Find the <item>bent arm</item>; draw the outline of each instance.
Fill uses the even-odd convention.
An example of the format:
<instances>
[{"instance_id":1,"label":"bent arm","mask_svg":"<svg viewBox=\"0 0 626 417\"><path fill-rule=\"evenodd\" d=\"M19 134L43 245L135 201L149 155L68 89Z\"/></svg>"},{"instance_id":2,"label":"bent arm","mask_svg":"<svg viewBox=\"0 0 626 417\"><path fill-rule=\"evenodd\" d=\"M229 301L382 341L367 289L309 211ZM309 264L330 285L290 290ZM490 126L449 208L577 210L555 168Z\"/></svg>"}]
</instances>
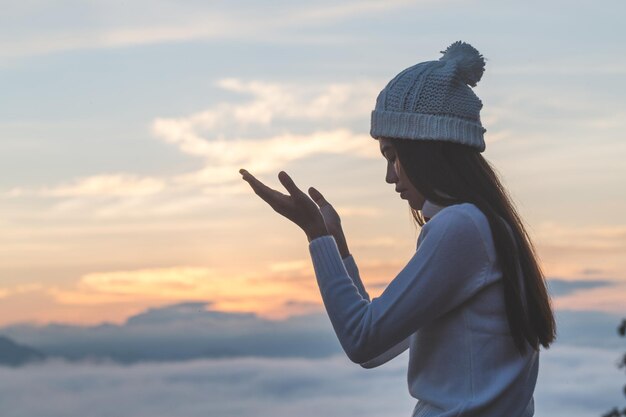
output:
<instances>
[{"instance_id":1,"label":"bent arm","mask_svg":"<svg viewBox=\"0 0 626 417\"><path fill-rule=\"evenodd\" d=\"M364 368L369 369L377 367L382 365L401 354L409 348L409 338L407 338L375 358L369 361L359 364ZM345 267L354 284L362 297L370 302L370 297L365 288L360 277L358 267L352 255L349 255L342 258Z\"/></svg>"},{"instance_id":2,"label":"bent arm","mask_svg":"<svg viewBox=\"0 0 626 417\"><path fill-rule=\"evenodd\" d=\"M381 295L370 301L359 293L358 287L351 278L341 258L336 242L332 236L323 236L310 242L309 247L322 299L336 334L345 352L353 362L361 364L369 362L394 348L394 352L405 346L407 338L420 328L459 305L478 291L484 284L485 273L491 264L480 234L472 218L461 212L450 212L447 216L440 215L437 222L430 222L423 227L420 237L421 243L406 267L394 278Z\"/></svg>"},{"instance_id":3,"label":"bent arm","mask_svg":"<svg viewBox=\"0 0 626 417\"><path fill-rule=\"evenodd\" d=\"M360 363L361 367L368 369L371 369L382 365L393 359L408 349L410 345L410 337L408 337L399 343L376 357L367 361Z\"/></svg>"}]
</instances>

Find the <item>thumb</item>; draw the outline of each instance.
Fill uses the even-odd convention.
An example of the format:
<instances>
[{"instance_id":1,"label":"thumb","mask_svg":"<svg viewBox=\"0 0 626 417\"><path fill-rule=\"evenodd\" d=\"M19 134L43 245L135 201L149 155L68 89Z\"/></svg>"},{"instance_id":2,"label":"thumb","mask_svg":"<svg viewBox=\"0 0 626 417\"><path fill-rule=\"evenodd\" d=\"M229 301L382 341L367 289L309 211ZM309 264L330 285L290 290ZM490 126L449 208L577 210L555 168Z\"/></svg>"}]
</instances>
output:
<instances>
[{"instance_id":1,"label":"thumb","mask_svg":"<svg viewBox=\"0 0 626 417\"><path fill-rule=\"evenodd\" d=\"M318 190L311 186L308 190L310 196L320 208L326 205L330 205L330 204Z\"/></svg>"}]
</instances>

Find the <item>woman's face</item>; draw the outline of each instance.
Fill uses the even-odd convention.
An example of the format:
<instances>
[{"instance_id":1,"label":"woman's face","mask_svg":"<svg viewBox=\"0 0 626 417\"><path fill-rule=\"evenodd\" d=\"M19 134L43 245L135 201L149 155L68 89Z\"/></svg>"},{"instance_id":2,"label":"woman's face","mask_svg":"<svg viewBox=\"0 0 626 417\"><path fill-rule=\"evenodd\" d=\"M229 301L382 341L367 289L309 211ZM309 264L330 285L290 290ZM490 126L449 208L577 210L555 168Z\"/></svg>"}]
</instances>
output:
<instances>
[{"instance_id":1,"label":"woman's face","mask_svg":"<svg viewBox=\"0 0 626 417\"><path fill-rule=\"evenodd\" d=\"M390 140L386 138L380 138L378 139L381 152L387 161L386 182L390 184L395 184L395 190L400 193L402 199L406 199L411 207L416 210L420 210L423 206L425 199L410 182L403 169L392 145Z\"/></svg>"}]
</instances>

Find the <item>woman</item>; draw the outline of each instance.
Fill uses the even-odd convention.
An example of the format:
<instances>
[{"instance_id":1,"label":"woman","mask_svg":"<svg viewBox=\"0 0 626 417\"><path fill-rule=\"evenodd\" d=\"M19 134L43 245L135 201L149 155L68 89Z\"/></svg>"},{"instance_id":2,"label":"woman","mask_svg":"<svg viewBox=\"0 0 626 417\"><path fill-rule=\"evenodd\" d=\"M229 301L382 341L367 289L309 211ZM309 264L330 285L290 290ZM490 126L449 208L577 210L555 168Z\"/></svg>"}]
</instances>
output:
<instances>
[{"instance_id":1,"label":"woman","mask_svg":"<svg viewBox=\"0 0 626 417\"><path fill-rule=\"evenodd\" d=\"M416 222L422 227L414 256L378 297L371 300L362 283L355 262L349 252L338 215L317 189L309 188L310 199L282 170L278 177L290 195L270 189L245 170L239 170L252 189L275 210L301 227L308 237L311 257L324 304L341 345L350 359L366 368L377 367L410 348L408 380L410 394L418 400L412 416L462 416L525 417L534 415L533 394L537 378L540 345L546 348L556 339L555 322L543 275L536 259L533 246L513 205L491 166L480 154L486 148L479 114L482 104L471 88L480 80L484 71L484 58L469 44L459 41L448 46L439 60L420 63L404 70L391 80L378 96L372 116L371 131L387 161L386 181L408 202Z\"/></svg>"}]
</instances>

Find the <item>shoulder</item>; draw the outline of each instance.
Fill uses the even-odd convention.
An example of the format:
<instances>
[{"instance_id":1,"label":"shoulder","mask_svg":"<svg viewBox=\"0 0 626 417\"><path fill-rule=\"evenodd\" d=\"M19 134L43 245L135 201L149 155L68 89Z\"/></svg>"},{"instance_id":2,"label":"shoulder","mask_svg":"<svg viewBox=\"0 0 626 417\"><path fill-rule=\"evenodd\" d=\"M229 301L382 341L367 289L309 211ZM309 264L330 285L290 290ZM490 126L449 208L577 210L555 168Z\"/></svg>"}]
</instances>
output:
<instances>
[{"instance_id":1,"label":"shoulder","mask_svg":"<svg viewBox=\"0 0 626 417\"><path fill-rule=\"evenodd\" d=\"M475 232L489 226L488 220L485 214L475 205L471 203L460 203L443 208L443 209L424 225L423 229L437 229L446 228L450 225L454 226L461 232Z\"/></svg>"},{"instance_id":2,"label":"shoulder","mask_svg":"<svg viewBox=\"0 0 626 417\"><path fill-rule=\"evenodd\" d=\"M448 239L463 241L469 244L480 246L484 250L489 253L490 242L492 238L488 218L477 206L471 203L462 203L449 206L444 208L423 226L422 231L424 235L430 234L444 236Z\"/></svg>"}]
</instances>

